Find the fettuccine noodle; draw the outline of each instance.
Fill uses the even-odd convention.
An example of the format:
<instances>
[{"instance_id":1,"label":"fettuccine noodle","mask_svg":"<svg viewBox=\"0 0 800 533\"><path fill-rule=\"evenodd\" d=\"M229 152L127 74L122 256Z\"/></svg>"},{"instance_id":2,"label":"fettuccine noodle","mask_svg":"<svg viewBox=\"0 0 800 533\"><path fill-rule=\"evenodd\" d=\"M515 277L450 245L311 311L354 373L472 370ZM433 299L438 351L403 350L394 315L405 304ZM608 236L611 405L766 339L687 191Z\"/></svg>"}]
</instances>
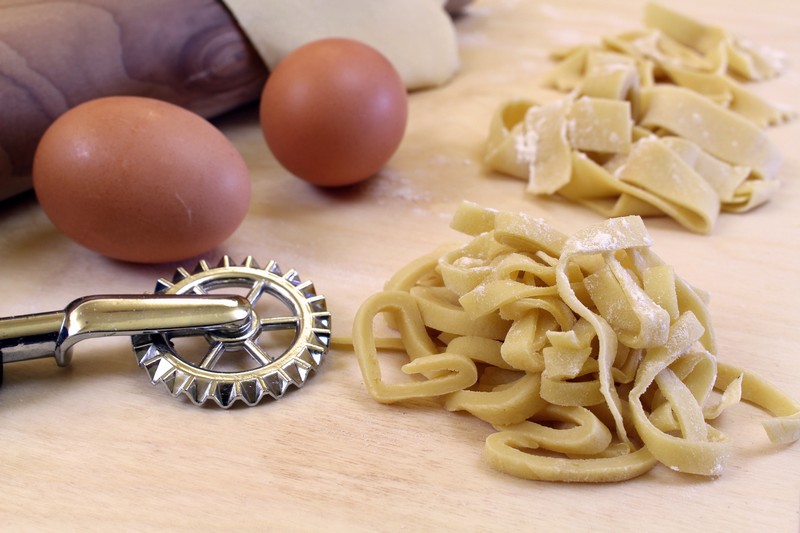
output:
<instances>
[{"instance_id":1,"label":"fettuccine noodle","mask_svg":"<svg viewBox=\"0 0 800 533\"><path fill-rule=\"evenodd\" d=\"M648 4L644 15L648 29L605 38L600 46L580 46L556 55L561 62L545 79L546 84L571 94L560 100L544 104L523 100L508 101L497 111L491 123L485 161L492 169L528 181L527 191L533 194L558 194L596 210L607 217L668 215L693 232L710 233L720 211L746 212L766 202L777 191L781 154L765 133L764 128L790 120L795 114L756 95L734 79L759 80L776 76L783 70L778 55L740 40L723 29L705 25L656 4Z\"/></svg>"},{"instance_id":2,"label":"fettuccine noodle","mask_svg":"<svg viewBox=\"0 0 800 533\"><path fill-rule=\"evenodd\" d=\"M540 219L463 204L450 225L473 238L462 246L438 250L404 267L386 285L385 290L367 299L357 313L353 328L352 342L368 392L377 402L392 403L418 398L440 398L448 411L466 411L496 428L486 441L484 457L492 467L518 477L550 481L605 482L626 480L646 472L659 463L677 471L708 476L720 475L730 446L726 437L709 423L742 398L775 415L763 423L771 441L785 444L800 439L800 404L760 378L717 360L715 339L704 293L688 284L650 250L651 240L639 216L613 218L567 237ZM410 360L400 368L415 379L384 381L378 353L384 350L403 350ZM376 316L383 315L400 337L376 335Z\"/></svg>"}]
</instances>

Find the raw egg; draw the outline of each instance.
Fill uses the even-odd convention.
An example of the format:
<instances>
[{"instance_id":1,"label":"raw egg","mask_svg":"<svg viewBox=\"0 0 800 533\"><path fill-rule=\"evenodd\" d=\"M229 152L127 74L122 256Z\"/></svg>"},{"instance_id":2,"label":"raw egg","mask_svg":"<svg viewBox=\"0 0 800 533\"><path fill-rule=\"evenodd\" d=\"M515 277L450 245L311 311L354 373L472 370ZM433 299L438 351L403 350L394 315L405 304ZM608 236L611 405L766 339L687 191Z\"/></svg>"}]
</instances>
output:
<instances>
[{"instance_id":1,"label":"raw egg","mask_svg":"<svg viewBox=\"0 0 800 533\"><path fill-rule=\"evenodd\" d=\"M39 204L52 222L67 235L79 243L108 257L127 261L149 263L176 261L196 256L215 247L232 234L245 217L250 201L251 185L247 166L237 150L218 129L198 115L172 104L143 97L106 97L84 103L64 113L46 131L36 150L33 166L33 184Z\"/></svg>"},{"instance_id":2,"label":"raw egg","mask_svg":"<svg viewBox=\"0 0 800 533\"><path fill-rule=\"evenodd\" d=\"M297 177L319 186L343 186L363 181L376 173L396 151L404 135L407 118L407 96L403 81L391 63L375 49L357 41L341 38L329 38L311 42L296 49L283 58L268 78L263 91L260 106L260 121L267 144L278 162Z\"/></svg>"}]
</instances>

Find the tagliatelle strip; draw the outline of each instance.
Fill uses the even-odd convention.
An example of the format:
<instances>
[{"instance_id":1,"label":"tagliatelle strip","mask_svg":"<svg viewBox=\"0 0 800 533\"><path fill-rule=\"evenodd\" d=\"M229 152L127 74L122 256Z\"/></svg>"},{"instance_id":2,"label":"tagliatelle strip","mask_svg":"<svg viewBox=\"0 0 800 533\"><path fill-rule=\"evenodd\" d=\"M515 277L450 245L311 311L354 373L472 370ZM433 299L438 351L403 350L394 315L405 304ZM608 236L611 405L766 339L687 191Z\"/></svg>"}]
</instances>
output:
<instances>
[{"instance_id":1,"label":"tagliatelle strip","mask_svg":"<svg viewBox=\"0 0 800 533\"><path fill-rule=\"evenodd\" d=\"M645 25L660 31L678 43L688 47L690 56L694 56L695 51L705 56L711 71L727 71L745 79L756 80L772 78L780 74L784 67L781 55L762 46L756 48L752 44L737 38L724 29L706 25L652 2L646 6L644 16Z\"/></svg>"},{"instance_id":2,"label":"tagliatelle strip","mask_svg":"<svg viewBox=\"0 0 800 533\"><path fill-rule=\"evenodd\" d=\"M649 249L652 242L639 216L611 219L566 237L542 220L519 214L494 211L464 202L453 218L453 226L473 237L467 244L437 251L407 265L387 285L386 290L366 299L355 317L352 340L336 339L339 345L352 342L369 394L379 402L390 403L417 398L439 398L447 410L468 412L496 428L486 441L484 457L492 467L518 477L551 481L600 482L620 481L641 475L659 463L677 471L709 476L719 476L730 450L727 438L709 423L742 398L775 415L763 423L771 441L785 443L800 440L800 404L755 375L717 361L716 344L704 293L690 286ZM409 379L383 378L379 352L402 348L410 360L400 368ZM399 336L376 336L376 316L383 315Z\"/></svg>"},{"instance_id":3,"label":"tagliatelle strip","mask_svg":"<svg viewBox=\"0 0 800 533\"><path fill-rule=\"evenodd\" d=\"M750 122L714 103L701 95L681 87L666 85L660 85L643 92L643 115L638 122L640 126L653 130L661 128L677 136L692 142L710 155L730 164L750 168L758 179L772 180L776 178L782 157L777 149L767 138L764 132Z\"/></svg>"},{"instance_id":4,"label":"tagliatelle strip","mask_svg":"<svg viewBox=\"0 0 800 533\"><path fill-rule=\"evenodd\" d=\"M570 94L565 98L544 104L523 100L505 102L492 118L484 161L494 170L528 181L527 191L533 194L558 194L595 210L608 217L668 215L692 232L710 233L720 211L742 213L763 204L777 191L781 154L764 132L764 127L789 121L795 114L754 94L731 76L753 80L777 76L783 68L774 54L735 38L723 29L707 26L656 4L646 6L645 23L651 28L606 38L600 46L580 46L560 54L561 61L544 82Z\"/></svg>"}]
</instances>

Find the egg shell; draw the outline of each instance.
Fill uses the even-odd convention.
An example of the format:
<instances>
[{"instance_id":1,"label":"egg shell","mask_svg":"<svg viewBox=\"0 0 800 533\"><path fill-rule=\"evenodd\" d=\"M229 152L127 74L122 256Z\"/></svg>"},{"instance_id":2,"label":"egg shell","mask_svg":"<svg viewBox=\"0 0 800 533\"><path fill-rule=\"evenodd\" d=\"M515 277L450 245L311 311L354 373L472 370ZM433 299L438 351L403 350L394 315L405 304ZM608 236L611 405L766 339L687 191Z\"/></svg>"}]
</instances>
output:
<instances>
[{"instance_id":1,"label":"egg shell","mask_svg":"<svg viewBox=\"0 0 800 533\"><path fill-rule=\"evenodd\" d=\"M390 61L372 47L354 40L342 38L328 38L311 42L296 49L283 58L268 78L263 91L260 107L261 126L267 143L278 162L295 175L320 187L349 185L365 180L379 171L396 151L404 135L408 111L407 94L402 80Z\"/></svg>"},{"instance_id":2,"label":"egg shell","mask_svg":"<svg viewBox=\"0 0 800 533\"><path fill-rule=\"evenodd\" d=\"M148 98L115 96L88 101L64 113L46 131L36 150L33 166L33 184L40 205L52 222L67 235L79 243L106 256L126 261L152 263L177 261L196 256L215 247L232 234L244 219L250 202L251 186L248 169L239 152L217 128L198 115L172 104Z\"/></svg>"}]
</instances>

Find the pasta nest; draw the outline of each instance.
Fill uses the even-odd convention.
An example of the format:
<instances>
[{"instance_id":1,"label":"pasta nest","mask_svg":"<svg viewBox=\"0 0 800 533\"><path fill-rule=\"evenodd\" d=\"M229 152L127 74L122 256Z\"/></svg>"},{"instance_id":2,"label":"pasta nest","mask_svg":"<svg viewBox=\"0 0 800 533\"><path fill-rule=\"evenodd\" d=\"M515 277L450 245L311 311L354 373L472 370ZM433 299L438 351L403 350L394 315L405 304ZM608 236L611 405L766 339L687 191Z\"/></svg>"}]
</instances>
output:
<instances>
[{"instance_id":1,"label":"pasta nest","mask_svg":"<svg viewBox=\"0 0 800 533\"><path fill-rule=\"evenodd\" d=\"M490 466L518 477L550 481L605 482L625 480L643 474L659 463L677 471L708 476L719 476L729 452L729 440L710 423L742 398L774 414L762 423L772 442L790 443L800 438L800 405L778 389L753 374L718 361L706 294L683 280L650 249L652 242L639 216L614 218L567 236L548 225L544 220L463 203L455 214L451 226L473 238L464 245L432 252L405 266L386 284L385 290L366 299L355 317L352 342L368 392L378 402L391 403L420 398L440 398L447 411L466 411L492 425L496 431L486 439L484 455ZM378 354L385 350L405 351L409 360L400 369L415 379L384 381ZM379 335L378 314L397 334Z\"/></svg>"}]
</instances>

